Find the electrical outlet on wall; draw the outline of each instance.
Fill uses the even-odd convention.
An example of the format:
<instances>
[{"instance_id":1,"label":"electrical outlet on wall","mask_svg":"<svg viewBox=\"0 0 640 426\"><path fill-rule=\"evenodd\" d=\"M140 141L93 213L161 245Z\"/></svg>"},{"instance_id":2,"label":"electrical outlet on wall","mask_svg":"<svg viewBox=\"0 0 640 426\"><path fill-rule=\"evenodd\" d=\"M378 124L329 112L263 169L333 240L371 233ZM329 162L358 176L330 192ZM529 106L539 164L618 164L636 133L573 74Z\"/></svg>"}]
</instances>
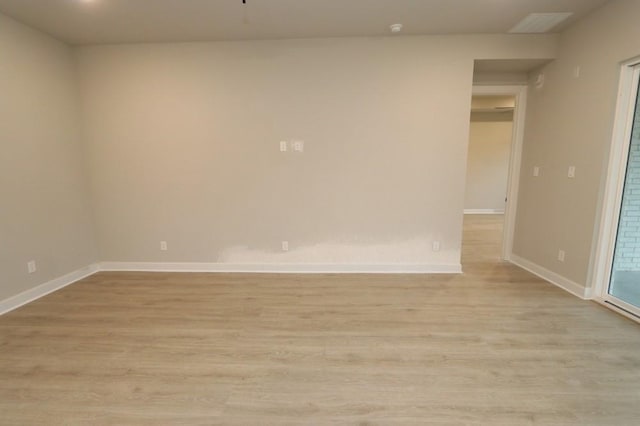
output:
<instances>
[{"instance_id":1,"label":"electrical outlet on wall","mask_svg":"<svg viewBox=\"0 0 640 426\"><path fill-rule=\"evenodd\" d=\"M36 272L37 268L35 260L32 260L28 262L27 267L28 273L31 274Z\"/></svg>"},{"instance_id":2,"label":"electrical outlet on wall","mask_svg":"<svg viewBox=\"0 0 640 426\"><path fill-rule=\"evenodd\" d=\"M576 174L576 167L574 166L570 166L568 170L568 178L575 178Z\"/></svg>"},{"instance_id":3,"label":"electrical outlet on wall","mask_svg":"<svg viewBox=\"0 0 640 426\"><path fill-rule=\"evenodd\" d=\"M433 241L432 245L432 249L435 253L436 252L440 251L441 248L440 241Z\"/></svg>"},{"instance_id":4,"label":"electrical outlet on wall","mask_svg":"<svg viewBox=\"0 0 640 426\"><path fill-rule=\"evenodd\" d=\"M540 168L539 166L535 166L533 169L533 175L534 177L538 177L540 174Z\"/></svg>"},{"instance_id":5,"label":"electrical outlet on wall","mask_svg":"<svg viewBox=\"0 0 640 426\"><path fill-rule=\"evenodd\" d=\"M168 249L168 245L166 241L161 241L160 244L160 250L163 251L167 251Z\"/></svg>"},{"instance_id":6,"label":"electrical outlet on wall","mask_svg":"<svg viewBox=\"0 0 640 426\"><path fill-rule=\"evenodd\" d=\"M288 142L283 140L282 142L281 140L279 144L280 148L280 152L287 152L288 150Z\"/></svg>"},{"instance_id":7,"label":"electrical outlet on wall","mask_svg":"<svg viewBox=\"0 0 640 426\"><path fill-rule=\"evenodd\" d=\"M285 251L283 252L289 251L289 242L287 241L282 241L281 245L282 247L282 251Z\"/></svg>"},{"instance_id":8,"label":"electrical outlet on wall","mask_svg":"<svg viewBox=\"0 0 640 426\"><path fill-rule=\"evenodd\" d=\"M558 259L560 262L564 262L565 260L565 254L566 254L564 250L559 250L558 255Z\"/></svg>"},{"instance_id":9,"label":"electrical outlet on wall","mask_svg":"<svg viewBox=\"0 0 640 426\"><path fill-rule=\"evenodd\" d=\"M302 140L293 140L292 143L293 150L300 153L304 152L304 141Z\"/></svg>"}]
</instances>

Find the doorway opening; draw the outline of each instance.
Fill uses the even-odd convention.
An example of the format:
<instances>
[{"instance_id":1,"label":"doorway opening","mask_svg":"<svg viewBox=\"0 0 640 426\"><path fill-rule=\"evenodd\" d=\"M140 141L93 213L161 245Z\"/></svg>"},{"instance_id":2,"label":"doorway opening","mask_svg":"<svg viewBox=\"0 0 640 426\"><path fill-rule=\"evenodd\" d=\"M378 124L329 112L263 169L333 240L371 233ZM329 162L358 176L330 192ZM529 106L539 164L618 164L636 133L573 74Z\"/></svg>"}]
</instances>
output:
<instances>
[{"instance_id":1,"label":"doorway opening","mask_svg":"<svg viewBox=\"0 0 640 426\"><path fill-rule=\"evenodd\" d=\"M527 89L525 85L519 86L474 86L471 105L470 124L470 136L467 163L467 177L465 199L463 230L463 248L462 261L463 265L473 262L492 262L509 261L512 253L520 170Z\"/></svg>"},{"instance_id":2,"label":"doorway opening","mask_svg":"<svg viewBox=\"0 0 640 426\"><path fill-rule=\"evenodd\" d=\"M474 254L463 259L468 261L472 258L476 261L501 261L505 206L507 199L507 187L510 155L512 147L513 123L515 104L515 95L473 95L471 105L469 142L468 147L464 216L464 227L465 247L473 248Z\"/></svg>"}]
</instances>

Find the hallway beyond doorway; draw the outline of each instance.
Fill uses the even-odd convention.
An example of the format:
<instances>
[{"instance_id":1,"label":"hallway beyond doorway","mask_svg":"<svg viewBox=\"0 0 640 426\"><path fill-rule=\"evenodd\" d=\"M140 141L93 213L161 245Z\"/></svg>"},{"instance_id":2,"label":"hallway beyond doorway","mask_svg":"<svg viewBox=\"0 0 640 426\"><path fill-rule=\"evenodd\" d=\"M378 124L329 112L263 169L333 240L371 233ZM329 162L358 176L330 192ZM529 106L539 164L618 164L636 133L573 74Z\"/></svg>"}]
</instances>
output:
<instances>
[{"instance_id":1,"label":"hallway beyond doorway","mask_svg":"<svg viewBox=\"0 0 640 426\"><path fill-rule=\"evenodd\" d=\"M464 216L462 254L462 262L463 268L466 266L493 262L507 264L501 260L501 254L503 237L504 215L500 214L490 215L480 215L468 214Z\"/></svg>"}]
</instances>

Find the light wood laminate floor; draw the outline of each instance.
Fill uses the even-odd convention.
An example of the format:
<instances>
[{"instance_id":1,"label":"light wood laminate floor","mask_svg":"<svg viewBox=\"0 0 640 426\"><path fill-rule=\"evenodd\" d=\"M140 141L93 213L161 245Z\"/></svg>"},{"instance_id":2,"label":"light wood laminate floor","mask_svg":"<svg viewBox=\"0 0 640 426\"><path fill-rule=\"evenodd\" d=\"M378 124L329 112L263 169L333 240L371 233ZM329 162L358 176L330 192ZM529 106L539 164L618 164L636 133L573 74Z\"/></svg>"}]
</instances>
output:
<instances>
[{"instance_id":1,"label":"light wood laminate floor","mask_svg":"<svg viewBox=\"0 0 640 426\"><path fill-rule=\"evenodd\" d=\"M0 424L7 425L381 425L472 424L495 425L640 425L640 326L598 305L578 299L516 267L499 262L498 256L501 227L500 216L468 217L465 224L464 275L287 275L99 273L0 318Z\"/></svg>"}]
</instances>

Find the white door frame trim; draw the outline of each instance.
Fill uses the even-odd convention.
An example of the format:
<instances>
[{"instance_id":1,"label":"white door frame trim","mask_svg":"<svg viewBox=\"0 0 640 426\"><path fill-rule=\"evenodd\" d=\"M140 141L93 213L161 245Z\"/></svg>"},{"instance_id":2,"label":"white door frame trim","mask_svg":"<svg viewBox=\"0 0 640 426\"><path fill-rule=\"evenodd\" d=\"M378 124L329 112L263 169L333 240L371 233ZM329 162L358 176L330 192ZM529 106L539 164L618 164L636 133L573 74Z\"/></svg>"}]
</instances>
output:
<instances>
[{"instance_id":1,"label":"white door frame trim","mask_svg":"<svg viewBox=\"0 0 640 426\"><path fill-rule=\"evenodd\" d=\"M527 96L528 87L525 85L473 85L473 95L508 95L515 96L516 100L513 122L513 128L507 187L507 201L505 204L503 242L502 245L502 258L507 261L510 261L513 253L513 241L515 230L515 223L520 180L520 176L526 112Z\"/></svg>"},{"instance_id":2,"label":"white door frame trim","mask_svg":"<svg viewBox=\"0 0 640 426\"><path fill-rule=\"evenodd\" d=\"M616 303L620 305L619 301L608 293L609 284L612 266L625 180L635 112L636 96L640 79L640 56L622 63L619 85L618 98L611 145L601 212L597 230L597 236L594 266L590 281L594 299L618 311L611 303ZM639 309L634 309L635 313L640 313ZM625 308L630 308L628 304Z\"/></svg>"}]
</instances>

